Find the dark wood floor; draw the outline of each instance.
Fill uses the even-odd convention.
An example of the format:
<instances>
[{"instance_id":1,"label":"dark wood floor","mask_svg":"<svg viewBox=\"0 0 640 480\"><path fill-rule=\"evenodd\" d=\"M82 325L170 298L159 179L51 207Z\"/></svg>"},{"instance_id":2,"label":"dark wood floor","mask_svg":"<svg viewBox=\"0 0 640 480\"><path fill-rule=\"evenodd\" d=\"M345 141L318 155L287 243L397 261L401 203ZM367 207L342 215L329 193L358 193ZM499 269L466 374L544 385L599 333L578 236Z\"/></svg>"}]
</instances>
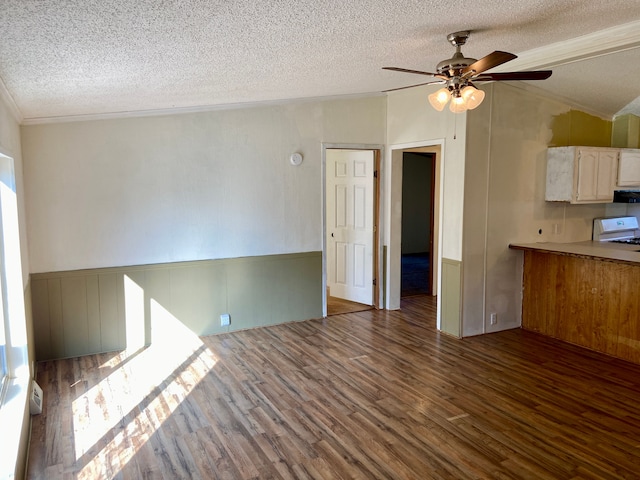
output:
<instances>
[{"instance_id":1,"label":"dark wood floor","mask_svg":"<svg viewBox=\"0 0 640 480\"><path fill-rule=\"evenodd\" d=\"M44 414L34 417L28 475L29 479L179 479L307 479L601 479L640 478L640 367L518 330L459 340L442 335L434 329L434 297L411 297L403 301L402 311L369 311L197 339L185 333L133 355L99 355L39 364L37 378L44 391Z\"/></svg>"}]
</instances>

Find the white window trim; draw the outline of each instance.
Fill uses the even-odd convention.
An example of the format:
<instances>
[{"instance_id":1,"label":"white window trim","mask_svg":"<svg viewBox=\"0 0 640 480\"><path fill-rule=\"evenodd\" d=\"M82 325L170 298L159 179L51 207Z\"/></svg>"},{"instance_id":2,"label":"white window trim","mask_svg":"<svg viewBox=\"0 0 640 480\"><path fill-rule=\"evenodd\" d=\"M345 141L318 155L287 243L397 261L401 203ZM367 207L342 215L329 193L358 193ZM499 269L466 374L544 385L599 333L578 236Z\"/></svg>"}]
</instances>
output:
<instances>
[{"instance_id":1,"label":"white window trim","mask_svg":"<svg viewBox=\"0 0 640 480\"><path fill-rule=\"evenodd\" d=\"M0 283L6 342L6 358L7 374L4 380L0 400L0 430L2 434L0 441L0 479L14 479L20 448L20 442L25 415L27 415L31 374L29 368L23 281L20 248L18 213L14 164L13 159L0 153L0 228Z\"/></svg>"}]
</instances>

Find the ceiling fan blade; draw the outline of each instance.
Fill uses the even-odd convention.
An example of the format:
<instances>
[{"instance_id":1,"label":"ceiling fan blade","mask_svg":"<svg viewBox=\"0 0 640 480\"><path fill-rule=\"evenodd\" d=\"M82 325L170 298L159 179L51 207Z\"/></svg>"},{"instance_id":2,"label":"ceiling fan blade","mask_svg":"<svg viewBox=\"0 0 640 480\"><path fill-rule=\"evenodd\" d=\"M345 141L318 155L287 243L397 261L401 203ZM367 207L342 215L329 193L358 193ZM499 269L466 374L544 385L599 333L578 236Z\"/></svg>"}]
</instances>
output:
<instances>
[{"instance_id":1,"label":"ceiling fan blade","mask_svg":"<svg viewBox=\"0 0 640 480\"><path fill-rule=\"evenodd\" d=\"M441 80L436 80L438 81L433 81L417 84L401 87L385 90L381 91L384 93L394 91L411 88L425 85L434 84L442 84L446 83L445 81Z\"/></svg>"},{"instance_id":2,"label":"ceiling fan blade","mask_svg":"<svg viewBox=\"0 0 640 480\"><path fill-rule=\"evenodd\" d=\"M388 70L401 72L408 73L424 75L435 77L439 77L440 75L435 73L419 71L417 70L406 69L397 67L382 67L383 69Z\"/></svg>"},{"instance_id":3,"label":"ceiling fan blade","mask_svg":"<svg viewBox=\"0 0 640 480\"><path fill-rule=\"evenodd\" d=\"M464 76L468 74L478 74L502 64L514 59L518 56L507 52L499 51L495 51L478 60L472 64L464 68L461 73Z\"/></svg>"},{"instance_id":4,"label":"ceiling fan blade","mask_svg":"<svg viewBox=\"0 0 640 480\"><path fill-rule=\"evenodd\" d=\"M552 75L552 70L542 70L538 71L509 72L497 73L487 73L472 77L472 81L476 82L479 81L488 81L523 80L543 80L548 78Z\"/></svg>"}]
</instances>

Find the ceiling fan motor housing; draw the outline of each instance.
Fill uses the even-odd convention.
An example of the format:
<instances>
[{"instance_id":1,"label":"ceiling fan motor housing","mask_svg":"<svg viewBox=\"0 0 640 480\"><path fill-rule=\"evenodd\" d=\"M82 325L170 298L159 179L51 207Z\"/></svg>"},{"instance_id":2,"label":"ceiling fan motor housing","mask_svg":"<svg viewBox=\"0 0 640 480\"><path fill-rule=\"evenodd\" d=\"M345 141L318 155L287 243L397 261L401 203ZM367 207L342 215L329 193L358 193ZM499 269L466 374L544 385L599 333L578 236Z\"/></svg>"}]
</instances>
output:
<instances>
[{"instance_id":1,"label":"ceiling fan motor housing","mask_svg":"<svg viewBox=\"0 0 640 480\"><path fill-rule=\"evenodd\" d=\"M461 70L476 62L476 59L464 57L460 52L456 52L451 59L444 60L438 63L437 68L437 72L441 74L445 74L445 72L449 72L450 77L457 76L461 74Z\"/></svg>"},{"instance_id":2,"label":"ceiling fan motor housing","mask_svg":"<svg viewBox=\"0 0 640 480\"><path fill-rule=\"evenodd\" d=\"M437 72L441 74L448 71L450 77L461 75L461 70L476 62L476 59L464 57L461 51L461 47L466 44L466 42L470 35L470 31L461 31L459 32L452 33L447 36L447 40L456 47L456 52L450 59L444 60L437 64Z\"/></svg>"}]
</instances>

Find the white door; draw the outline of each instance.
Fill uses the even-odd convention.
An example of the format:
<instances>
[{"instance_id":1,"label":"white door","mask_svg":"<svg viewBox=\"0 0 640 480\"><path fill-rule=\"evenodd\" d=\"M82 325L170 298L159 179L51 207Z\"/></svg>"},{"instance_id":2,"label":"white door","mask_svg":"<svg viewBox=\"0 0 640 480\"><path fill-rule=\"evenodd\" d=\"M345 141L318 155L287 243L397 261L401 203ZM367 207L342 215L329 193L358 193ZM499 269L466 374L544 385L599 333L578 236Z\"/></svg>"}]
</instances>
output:
<instances>
[{"instance_id":1,"label":"white door","mask_svg":"<svg viewBox=\"0 0 640 480\"><path fill-rule=\"evenodd\" d=\"M327 227L327 281L329 289L329 295L368 305L373 305L374 201L374 150L354 150L326 149Z\"/></svg>"}]
</instances>

